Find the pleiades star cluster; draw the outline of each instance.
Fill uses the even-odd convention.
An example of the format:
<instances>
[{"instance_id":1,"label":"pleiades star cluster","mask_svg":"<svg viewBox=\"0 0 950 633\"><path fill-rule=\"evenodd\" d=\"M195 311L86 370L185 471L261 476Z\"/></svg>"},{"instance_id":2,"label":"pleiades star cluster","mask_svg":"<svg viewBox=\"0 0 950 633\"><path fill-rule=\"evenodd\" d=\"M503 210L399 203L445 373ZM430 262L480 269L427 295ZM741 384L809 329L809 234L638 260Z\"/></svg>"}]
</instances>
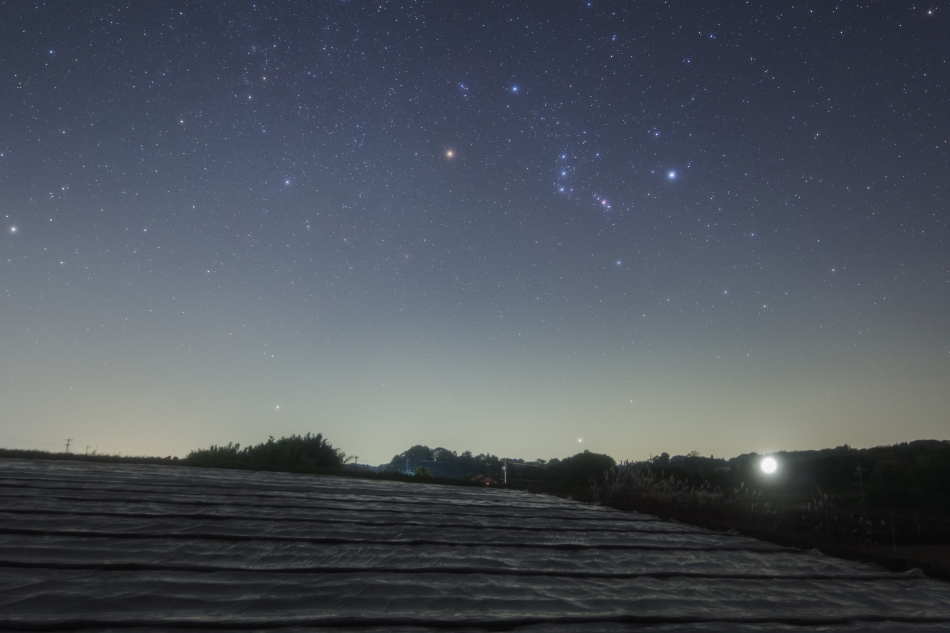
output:
<instances>
[{"instance_id":1,"label":"pleiades star cluster","mask_svg":"<svg viewBox=\"0 0 950 633\"><path fill-rule=\"evenodd\" d=\"M60 450L66 438L80 451L181 454L196 446L314 431L363 461L380 462L415 443L529 458L563 456L584 448L635 460L661 451L717 454L947 438L950 385L950 256L947 249L950 175L950 7L942 3L600 1L450 2L429 1L170 2L0 2L0 446Z\"/></svg>"}]
</instances>

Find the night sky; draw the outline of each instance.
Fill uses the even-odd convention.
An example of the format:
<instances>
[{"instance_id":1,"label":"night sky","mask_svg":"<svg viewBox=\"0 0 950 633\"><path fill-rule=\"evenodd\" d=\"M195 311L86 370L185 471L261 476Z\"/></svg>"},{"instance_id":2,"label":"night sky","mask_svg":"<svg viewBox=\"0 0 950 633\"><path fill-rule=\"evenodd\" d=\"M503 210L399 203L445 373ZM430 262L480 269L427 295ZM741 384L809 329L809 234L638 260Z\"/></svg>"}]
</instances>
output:
<instances>
[{"instance_id":1,"label":"night sky","mask_svg":"<svg viewBox=\"0 0 950 633\"><path fill-rule=\"evenodd\" d=\"M945 3L565 1L10 2L0 7L0 446L60 450L68 437L77 451L165 455L215 443L253 443L291 433L323 432L337 448L376 464L417 443L527 458L565 456L585 448L625 460L697 450L707 456L950 437L950 7Z\"/></svg>"}]
</instances>

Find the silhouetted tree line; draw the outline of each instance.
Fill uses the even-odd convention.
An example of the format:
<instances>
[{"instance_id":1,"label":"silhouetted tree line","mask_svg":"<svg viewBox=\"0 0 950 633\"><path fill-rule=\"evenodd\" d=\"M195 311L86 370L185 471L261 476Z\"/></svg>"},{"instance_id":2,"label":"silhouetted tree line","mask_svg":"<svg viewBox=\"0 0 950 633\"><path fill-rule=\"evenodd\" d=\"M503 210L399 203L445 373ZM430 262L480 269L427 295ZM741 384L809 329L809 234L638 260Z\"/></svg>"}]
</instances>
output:
<instances>
[{"instance_id":1,"label":"silhouetted tree line","mask_svg":"<svg viewBox=\"0 0 950 633\"><path fill-rule=\"evenodd\" d=\"M272 470L292 472L311 472L342 466L346 460L346 454L335 448L320 434L313 435L309 433L303 436L295 435L274 440L272 436L265 442L252 446L241 448L240 444L228 444L224 446L213 445L209 448L194 450L183 459L186 464L206 467L239 468L258 470Z\"/></svg>"},{"instance_id":2,"label":"silhouetted tree line","mask_svg":"<svg viewBox=\"0 0 950 633\"><path fill-rule=\"evenodd\" d=\"M394 456L390 462L382 468L392 472L403 472L412 473L421 468L426 468L429 473L444 477L456 477L473 476L479 474L493 477L497 477L501 475L502 460L497 456L490 454L473 455L469 450L460 454L441 447L433 448L423 445L415 445L405 451Z\"/></svg>"},{"instance_id":3,"label":"silhouetted tree line","mask_svg":"<svg viewBox=\"0 0 950 633\"><path fill-rule=\"evenodd\" d=\"M564 459L526 461L518 458L501 458L492 454L474 454L468 450L460 454L441 447L433 448L423 445L416 445L395 456L383 469L392 472L417 473L423 469L431 476L450 478L463 478L482 475L498 479L502 476L502 467L507 466L509 480L532 480L558 482L573 485L583 485L604 480L605 473L616 465L614 459L606 455L586 451Z\"/></svg>"}]
</instances>

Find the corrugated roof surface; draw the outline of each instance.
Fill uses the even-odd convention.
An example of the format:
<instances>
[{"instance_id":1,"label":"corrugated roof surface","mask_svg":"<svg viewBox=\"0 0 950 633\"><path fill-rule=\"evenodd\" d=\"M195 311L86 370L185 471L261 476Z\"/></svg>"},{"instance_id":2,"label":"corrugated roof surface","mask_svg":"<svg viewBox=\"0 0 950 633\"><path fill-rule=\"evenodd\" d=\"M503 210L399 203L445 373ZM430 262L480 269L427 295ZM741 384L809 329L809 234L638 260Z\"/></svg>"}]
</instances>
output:
<instances>
[{"instance_id":1,"label":"corrugated roof surface","mask_svg":"<svg viewBox=\"0 0 950 633\"><path fill-rule=\"evenodd\" d=\"M298 475L153 466L0 460L0 627L28 629L111 628L344 628L350 631L480 630L486 627L523 627L524 631L607 632L646 629L653 631L835 631L950 631L950 585L914 574L893 574L879 568L630 513L520 492Z\"/></svg>"}]
</instances>

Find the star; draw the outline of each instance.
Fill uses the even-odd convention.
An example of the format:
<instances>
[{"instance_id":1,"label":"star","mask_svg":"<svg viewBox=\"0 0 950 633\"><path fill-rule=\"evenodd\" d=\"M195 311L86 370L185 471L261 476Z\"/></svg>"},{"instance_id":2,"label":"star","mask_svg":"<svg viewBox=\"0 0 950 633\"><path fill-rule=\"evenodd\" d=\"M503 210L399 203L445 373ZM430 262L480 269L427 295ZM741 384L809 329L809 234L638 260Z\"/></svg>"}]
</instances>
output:
<instances>
[{"instance_id":1,"label":"star","mask_svg":"<svg viewBox=\"0 0 950 633\"><path fill-rule=\"evenodd\" d=\"M451 159L455 157L455 153L453 149L448 149L445 153L446 158Z\"/></svg>"},{"instance_id":2,"label":"star","mask_svg":"<svg viewBox=\"0 0 950 633\"><path fill-rule=\"evenodd\" d=\"M672 180L676 179L677 175L676 172L671 170L672 171L669 171L667 175L668 179Z\"/></svg>"},{"instance_id":3,"label":"star","mask_svg":"<svg viewBox=\"0 0 950 633\"><path fill-rule=\"evenodd\" d=\"M17 227L15 226L11 226L10 228L10 232L12 233L16 233L17 231Z\"/></svg>"}]
</instances>

